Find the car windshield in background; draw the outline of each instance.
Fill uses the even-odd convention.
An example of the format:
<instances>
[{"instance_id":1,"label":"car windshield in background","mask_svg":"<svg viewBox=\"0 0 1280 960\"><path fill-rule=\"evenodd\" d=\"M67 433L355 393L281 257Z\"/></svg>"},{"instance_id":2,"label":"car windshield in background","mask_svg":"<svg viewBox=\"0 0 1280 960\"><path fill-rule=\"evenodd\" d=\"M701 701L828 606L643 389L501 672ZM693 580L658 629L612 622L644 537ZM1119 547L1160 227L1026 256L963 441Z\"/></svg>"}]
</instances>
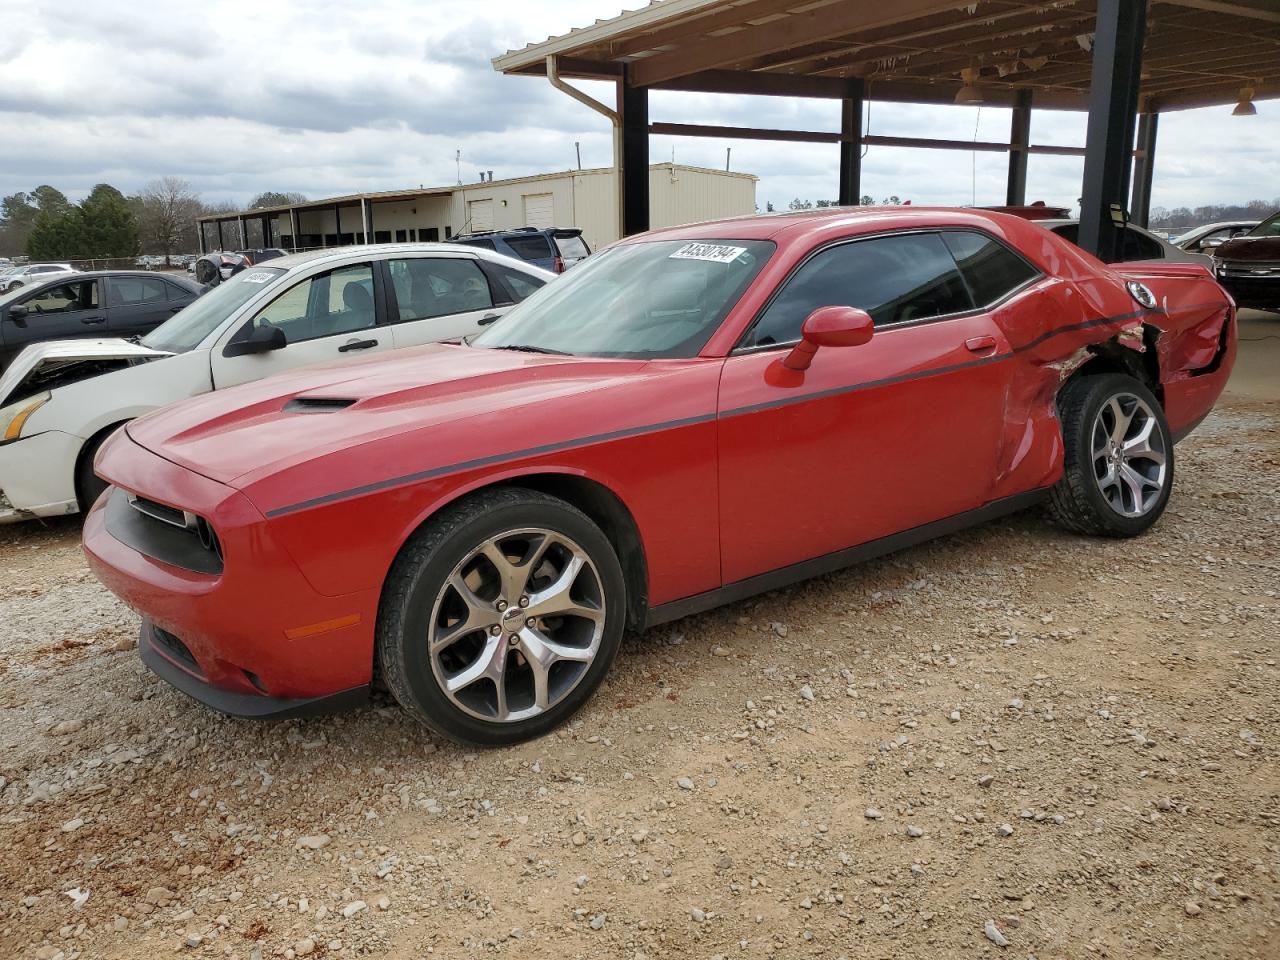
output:
<instances>
[{"instance_id":1,"label":"car windshield in background","mask_svg":"<svg viewBox=\"0 0 1280 960\"><path fill-rule=\"evenodd\" d=\"M259 267L247 269L220 284L210 292L200 297L142 339L141 344L152 349L173 353L183 353L194 349L232 313L271 283L287 272L280 268Z\"/></svg>"},{"instance_id":2,"label":"car windshield in background","mask_svg":"<svg viewBox=\"0 0 1280 960\"><path fill-rule=\"evenodd\" d=\"M471 341L472 346L603 357L682 358L696 356L775 250L772 241L719 239L693 242L683 240L653 241L620 245L596 255L514 308L503 320Z\"/></svg>"},{"instance_id":3,"label":"car windshield in background","mask_svg":"<svg viewBox=\"0 0 1280 960\"><path fill-rule=\"evenodd\" d=\"M1245 235L1251 238L1268 237L1275 237L1280 236L1280 213L1278 213L1265 220L1250 231Z\"/></svg>"}]
</instances>

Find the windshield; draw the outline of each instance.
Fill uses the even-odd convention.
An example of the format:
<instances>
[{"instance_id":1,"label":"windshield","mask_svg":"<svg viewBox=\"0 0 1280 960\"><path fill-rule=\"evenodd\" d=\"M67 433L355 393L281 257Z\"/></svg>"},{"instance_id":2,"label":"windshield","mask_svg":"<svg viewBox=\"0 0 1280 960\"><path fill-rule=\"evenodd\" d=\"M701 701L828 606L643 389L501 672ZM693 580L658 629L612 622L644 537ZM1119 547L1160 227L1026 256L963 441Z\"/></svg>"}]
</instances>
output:
<instances>
[{"instance_id":1,"label":"windshield","mask_svg":"<svg viewBox=\"0 0 1280 960\"><path fill-rule=\"evenodd\" d=\"M769 240L670 240L634 243L613 247L582 262L563 278L549 284L509 312L502 320L470 342L472 346L603 357L682 358L696 356L776 248Z\"/></svg>"},{"instance_id":2,"label":"windshield","mask_svg":"<svg viewBox=\"0 0 1280 960\"><path fill-rule=\"evenodd\" d=\"M1280 212L1265 220L1257 226L1252 229L1247 235L1249 237L1276 237L1280 236Z\"/></svg>"},{"instance_id":3,"label":"windshield","mask_svg":"<svg viewBox=\"0 0 1280 960\"><path fill-rule=\"evenodd\" d=\"M194 349L225 320L242 305L287 271L279 268L253 268L242 272L223 282L210 292L200 297L155 329L140 341L144 346L157 350L180 354Z\"/></svg>"}]
</instances>

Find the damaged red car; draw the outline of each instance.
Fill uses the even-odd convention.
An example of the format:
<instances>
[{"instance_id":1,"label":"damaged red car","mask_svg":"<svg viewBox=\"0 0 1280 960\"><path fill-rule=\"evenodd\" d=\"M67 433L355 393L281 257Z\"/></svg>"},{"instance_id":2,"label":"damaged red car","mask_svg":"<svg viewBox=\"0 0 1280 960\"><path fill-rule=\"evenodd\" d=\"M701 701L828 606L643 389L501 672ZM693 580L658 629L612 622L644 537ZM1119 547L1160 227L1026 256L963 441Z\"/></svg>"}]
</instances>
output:
<instances>
[{"instance_id":1,"label":"damaged red car","mask_svg":"<svg viewBox=\"0 0 1280 960\"><path fill-rule=\"evenodd\" d=\"M1174 444L1207 416L1229 376L1237 345L1234 305L1203 267L1193 264L1106 266L1043 228L1014 216L967 210L897 208L756 217L656 231L618 243L538 292L468 344L410 348L353 364L313 367L189 400L131 422L102 448L95 467L111 486L86 520L84 545L97 576L144 617L140 653L152 670L198 700L232 715L286 716L359 702L379 683L432 729L462 742L511 743L546 732L573 714L602 682L626 629L649 627L1040 503L1073 532L1132 538L1158 520L1174 487Z\"/></svg>"}]
</instances>

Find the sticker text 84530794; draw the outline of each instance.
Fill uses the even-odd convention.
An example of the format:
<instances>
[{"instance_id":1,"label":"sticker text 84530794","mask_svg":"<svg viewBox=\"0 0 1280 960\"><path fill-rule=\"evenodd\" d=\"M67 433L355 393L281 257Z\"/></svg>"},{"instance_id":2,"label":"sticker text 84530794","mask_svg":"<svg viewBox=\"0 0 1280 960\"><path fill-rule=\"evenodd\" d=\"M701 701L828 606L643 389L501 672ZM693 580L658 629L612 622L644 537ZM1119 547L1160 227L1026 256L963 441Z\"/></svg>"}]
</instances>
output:
<instances>
[{"instance_id":1,"label":"sticker text 84530794","mask_svg":"<svg viewBox=\"0 0 1280 960\"><path fill-rule=\"evenodd\" d=\"M733 261L746 251L746 247L718 244L692 242L686 244L670 255L669 259L685 259L706 261L720 263L729 263Z\"/></svg>"}]
</instances>

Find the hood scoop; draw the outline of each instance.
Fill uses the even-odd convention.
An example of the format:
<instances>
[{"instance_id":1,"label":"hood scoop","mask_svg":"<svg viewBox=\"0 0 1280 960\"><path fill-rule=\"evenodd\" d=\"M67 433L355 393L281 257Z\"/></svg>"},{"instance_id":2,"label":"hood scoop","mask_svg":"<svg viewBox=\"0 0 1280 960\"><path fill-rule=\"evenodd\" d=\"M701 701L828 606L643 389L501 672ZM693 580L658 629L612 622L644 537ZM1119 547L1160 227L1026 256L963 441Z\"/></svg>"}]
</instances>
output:
<instances>
[{"instance_id":1,"label":"hood scoop","mask_svg":"<svg viewBox=\"0 0 1280 960\"><path fill-rule=\"evenodd\" d=\"M289 413L315 414L336 412L351 406L357 402L355 398L307 397L294 397L284 405L283 411Z\"/></svg>"}]
</instances>

